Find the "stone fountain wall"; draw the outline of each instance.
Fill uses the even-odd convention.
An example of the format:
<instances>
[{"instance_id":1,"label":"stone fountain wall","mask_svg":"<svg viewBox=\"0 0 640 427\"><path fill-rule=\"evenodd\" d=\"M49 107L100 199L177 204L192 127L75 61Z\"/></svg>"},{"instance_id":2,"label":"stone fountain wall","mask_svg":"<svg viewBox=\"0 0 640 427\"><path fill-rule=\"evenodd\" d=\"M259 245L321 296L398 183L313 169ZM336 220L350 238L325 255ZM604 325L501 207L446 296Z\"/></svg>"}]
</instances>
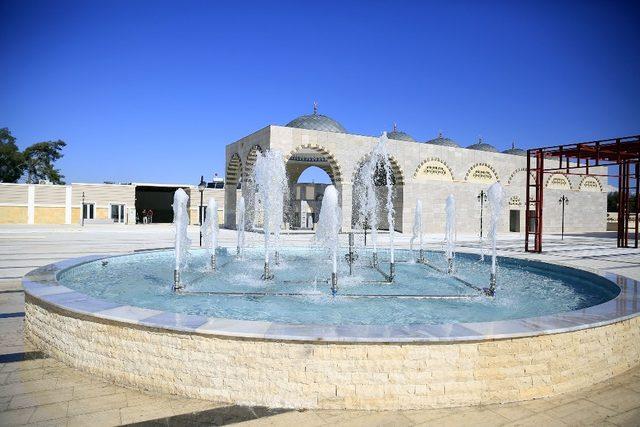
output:
<instances>
[{"instance_id":1,"label":"stone fountain wall","mask_svg":"<svg viewBox=\"0 0 640 427\"><path fill-rule=\"evenodd\" d=\"M108 321L63 311L27 295L25 331L28 339L38 348L66 364L114 383L137 389L241 404L301 408L391 410L501 403L545 397L580 389L622 373L640 363L640 318L636 317L608 325L579 331L513 339L458 342L401 344L304 342L249 339L185 333Z\"/></svg>"}]
</instances>

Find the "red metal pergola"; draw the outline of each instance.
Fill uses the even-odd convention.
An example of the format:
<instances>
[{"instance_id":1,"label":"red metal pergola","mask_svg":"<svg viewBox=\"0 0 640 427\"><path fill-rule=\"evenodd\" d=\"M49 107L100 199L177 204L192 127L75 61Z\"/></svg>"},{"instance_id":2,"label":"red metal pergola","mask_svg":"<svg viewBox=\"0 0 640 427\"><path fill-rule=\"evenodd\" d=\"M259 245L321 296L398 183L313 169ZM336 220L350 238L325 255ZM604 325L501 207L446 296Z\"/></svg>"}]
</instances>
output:
<instances>
[{"instance_id":1,"label":"red metal pergola","mask_svg":"<svg viewBox=\"0 0 640 427\"><path fill-rule=\"evenodd\" d=\"M638 218L639 202L638 195L640 179L640 135L610 139L530 149L527 152L526 218L525 233L525 252L542 252L544 173L561 173L566 175L618 177L618 230L617 247L630 247L629 242L630 218L633 214L633 247L638 248ZM635 209L632 213L630 193L633 189L635 196ZM592 167L606 167L606 174L600 170L589 173ZM545 166L545 160L554 159L553 165ZM618 166L617 174L611 170L610 166ZM533 234L533 247L529 244Z\"/></svg>"}]
</instances>

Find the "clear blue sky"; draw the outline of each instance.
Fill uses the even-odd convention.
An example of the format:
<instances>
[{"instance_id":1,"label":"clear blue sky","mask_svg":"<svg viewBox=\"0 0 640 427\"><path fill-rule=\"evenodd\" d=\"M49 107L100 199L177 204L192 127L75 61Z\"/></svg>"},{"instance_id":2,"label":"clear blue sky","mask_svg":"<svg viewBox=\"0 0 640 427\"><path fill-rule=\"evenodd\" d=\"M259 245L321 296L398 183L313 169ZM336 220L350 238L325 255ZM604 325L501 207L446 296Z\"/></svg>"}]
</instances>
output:
<instances>
[{"instance_id":1,"label":"clear blue sky","mask_svg":"<svg viewBox=\"0 0 640 427\"><path fill-rule=\"evenodd\" d=\"M319 101L319 111L338 120L352 133L374 135L391 128L393 122L419 140L432 139L440 130L466 147L482 135L485 141L505 150L514 139L521 148L640 133L640 8L637 4L613 1L591 2L395 2L315 1L305 2L127 1L0 1L0 49L2 60L0 75L0 127L9 127L22 147L41 140L62 139L69 143L59 164L68 182L137 181L196 183L201 175L224 174L224 145L270 124L284 124L300 114L311 112L313 100Z\"/></svg>"}]
</instances>

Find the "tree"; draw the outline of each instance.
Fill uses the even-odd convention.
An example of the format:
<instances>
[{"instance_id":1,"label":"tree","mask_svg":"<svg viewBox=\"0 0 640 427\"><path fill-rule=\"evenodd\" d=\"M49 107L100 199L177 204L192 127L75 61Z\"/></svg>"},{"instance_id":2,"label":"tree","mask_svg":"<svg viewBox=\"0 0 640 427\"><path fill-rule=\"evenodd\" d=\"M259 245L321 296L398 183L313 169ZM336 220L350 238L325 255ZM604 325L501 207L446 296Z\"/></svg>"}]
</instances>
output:
<instances>
[{"instance_id":1,"label":"tree","mask_svg":"<svg viewBox=\"0 0 640 427\"><path fill-rule=\"evenodd\" d=\"M19 150L15 142L15 137L12 136L8 128L0 128L0 182L13 183L17 182L22 175L24 170L24 159L23 155Z\"/></svg>"},{"instance_id":2,"label":"tree","mask_svg":"<svg viewBox=\"0 0 640 427\"><path fill-rule=\"evenodd\" d=\"M55 141L48 141L36 143L26 148L23 153L25 164L25 171L27 175L27 183L36 183L40 180L47 180L54 184L64 184L64 178L59 169L54 168L54 162L63 157L62 148L66 146L65 142L61 140Z\"/></svg>"}]
</instances>

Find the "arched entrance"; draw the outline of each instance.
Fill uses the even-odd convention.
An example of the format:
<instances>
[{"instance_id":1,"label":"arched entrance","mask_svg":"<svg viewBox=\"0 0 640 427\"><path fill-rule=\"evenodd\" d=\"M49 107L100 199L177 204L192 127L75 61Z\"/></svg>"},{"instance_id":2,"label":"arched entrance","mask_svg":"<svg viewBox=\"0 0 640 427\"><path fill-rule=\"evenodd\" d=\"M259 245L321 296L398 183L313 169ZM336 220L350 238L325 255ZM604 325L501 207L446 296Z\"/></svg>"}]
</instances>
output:
<instances>
[{"instance_id":1,"label":"arched entrance","mask_svg":"<svg viewBox=\"0 0 640 427\"><path fill-rule=\"evenodd\" d=\"M234 153L227 164L225 176L225 228L236 228L236 217L237 195L238 191L241 187L242 173L242 162L239 153Z\"/></svg>"},{"instance_id":2,"label":"arched entrance","mask_svg":"<svg viewBox=\"0 0 640 427\"><path fill-rule=\"evenodd\" d=\"M341 172L335 157L323 147L315 145L304 145L295 148L285 157L287 174L289 181L290 197L287 218L289 227L293 229L313 229L318 219L324 190L328 184L334 184L341 195Z\"/></svg>"},{"instance_id":3,"label":"arched entrance","mask_svg":"<svg viewBox=\"0 0 640 427\"><path fill-rule=\"evenodd\" d=\"M359 229L369 228L371 224L367 224L361 208L367 193L362 177L363 167L370 157L368 154L359 162L354 174L353 181L352 217L352 227ZM403 228L403 204L404 174L400 167L398 162L393 156L389 156L389 162L391 169L392 197L394 212L394 230L402 232ZM385 169L383 163L380 161L376 167L374 178L375 192L378 208L377 216L378 222L378 229L385 230L389 229L386 204L387 196L387 178Z\"/></svg>"}]
</instances>

